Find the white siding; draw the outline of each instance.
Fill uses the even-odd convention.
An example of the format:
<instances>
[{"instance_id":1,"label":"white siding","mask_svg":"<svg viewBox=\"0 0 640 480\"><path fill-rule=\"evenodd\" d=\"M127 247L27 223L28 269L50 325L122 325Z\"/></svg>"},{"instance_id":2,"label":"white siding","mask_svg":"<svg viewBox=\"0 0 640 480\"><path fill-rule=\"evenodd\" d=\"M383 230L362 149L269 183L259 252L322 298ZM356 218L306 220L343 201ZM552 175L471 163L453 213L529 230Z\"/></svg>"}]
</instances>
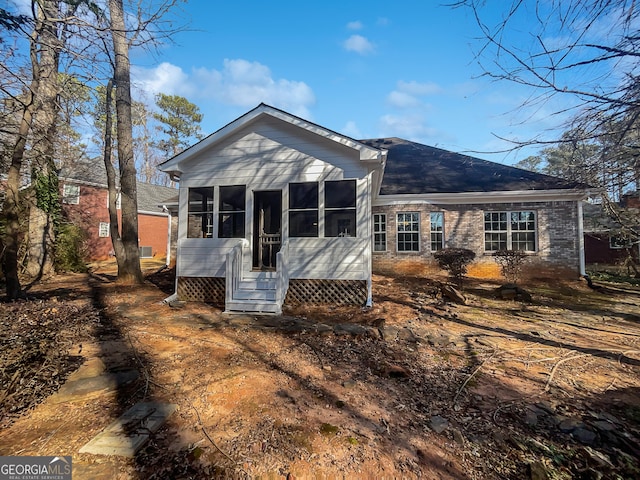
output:
<instances>
[{"instance_id":1,"label":"white siding","mask_svg":"<svg viewBox=\"0 0 640 480\"><path fill-rule=\"evenodd\" d=\"M322 238L304 239L296 238L290 240L289 249L289 273L291 278L308 279L333 279L364 280L368 279L367 273L369 268L366 264L366 257L365 253L368 243L367 239L360 238L339 238Z\"/></svg>"},{"instance_id":2,"label":"white siding","mask_svg":"<svg viewBox=\"0 0 640 480\"><path fill-rule=\"evenodd\" d=\"M360 162L358 151L270 117L248 125L188 162L181 177L180 186L180 236L177 267L177 276L224 277L226 256L239 239L186 239L188 187L214 186L214 224L217 224L219 185L247 185L246 238L251 243L253 212L253 190L282 190L283 210L282 220L283 242L288 236L288 184L292 182L320 182L320 238L290 238L289 270L291 278L322 279L370 279L370 214L371 176L366 166ZM357 238L323 238L323 180L357 179ZM244 256L244 270L251 268L251 253L249 249ZM216 227L213 236L218 236Z\"/></svg>"}]
</instances>

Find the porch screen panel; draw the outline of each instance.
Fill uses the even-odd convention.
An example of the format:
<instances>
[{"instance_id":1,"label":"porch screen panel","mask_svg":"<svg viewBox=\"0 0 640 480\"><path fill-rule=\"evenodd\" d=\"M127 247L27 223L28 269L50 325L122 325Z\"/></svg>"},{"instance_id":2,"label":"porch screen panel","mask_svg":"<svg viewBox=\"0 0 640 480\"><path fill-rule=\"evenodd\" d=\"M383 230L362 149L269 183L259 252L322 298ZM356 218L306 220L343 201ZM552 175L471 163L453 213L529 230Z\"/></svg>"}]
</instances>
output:
<instances>
[{"instance_id":1,"label":"porch screen panel","mask_svg":"<svg viewBox=\"0 0 640 480\"><path fill-rule=\"evenodd\" d=\"M325 237L356 237L356 184L355 180L342 180L340 181L325 181Z\"/></svg>"},{"instance_id":2,"label":"porch screen panel","mask_svg":"<svg viewBox=\"0 0 640 480\"><path fill-rule=\"evenodd\" d=\"M238 185L234 186L220 186L219 223L218 238L245 238L246 187L243 185Z\"/></svg>"},{"instance_id":3,"label":"porch screen panel","mask_svg":"<svg viewBox=\"0 0 640 480\"><path fill-rule=\"evenodd\" d=\"M214 191L213 187L199 187L197 188L189 188L188 195L188 219L187 238L211 238L213 233L213 223Z\"/></svg>"},{"instance_id":4,"label":"porch screen panel","mask_svg":"<svg viewBox=\"0 0 640 480\"><path fill-rule=\"evenodd\" d=\"M317 182L303 182L299 183L289 183L289 237L318 237L318 210L319 190Z\"/></svg>"}]
</instances>

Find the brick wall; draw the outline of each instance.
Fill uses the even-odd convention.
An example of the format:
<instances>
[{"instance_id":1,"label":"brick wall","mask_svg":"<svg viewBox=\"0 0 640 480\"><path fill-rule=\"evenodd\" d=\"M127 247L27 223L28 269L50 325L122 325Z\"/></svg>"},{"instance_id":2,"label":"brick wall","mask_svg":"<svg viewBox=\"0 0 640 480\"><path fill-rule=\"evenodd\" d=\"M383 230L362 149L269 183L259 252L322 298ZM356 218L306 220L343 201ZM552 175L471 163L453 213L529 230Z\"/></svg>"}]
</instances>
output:
<instances>
[{"instance_id":1,"label":"brick wall","mask_svg":"<svg viewBox=\"0 0 640 480\"><path fill-rule=\"evenodd\" d=\"M579 271L578 203L572 201L552 202L452 205L424 203L373 207L373 213L385 213L387 217L387 252L373 252L373 267L376 272L395 271L407 272L413 271L425 274L440 272L430 250L430 212L439 211L444 212L444 237L445 247L458 247L473 250L476 254L476 259L469 269L469 276L484 278L500 278L500 272L491 254L484 253L484 213L491 211L536 211L537 245L536 252L530 256L530 263L526 269L528 276L553 277L560 276L564 277L577 275ZM396 241L396 216L397 212L420 212L420 252L397 252Z\"/></svg>"}]
</instances>

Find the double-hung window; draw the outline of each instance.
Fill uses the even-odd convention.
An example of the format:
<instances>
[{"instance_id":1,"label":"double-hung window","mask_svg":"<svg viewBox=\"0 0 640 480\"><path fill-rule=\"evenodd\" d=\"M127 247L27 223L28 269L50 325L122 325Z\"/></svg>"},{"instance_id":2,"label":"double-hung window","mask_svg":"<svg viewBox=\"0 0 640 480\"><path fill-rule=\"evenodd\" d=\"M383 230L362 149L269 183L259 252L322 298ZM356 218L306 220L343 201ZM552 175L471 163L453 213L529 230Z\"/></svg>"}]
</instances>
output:
<instances>
[{"instance_id":1,"label":"double-hung window","mask_svg":"<svg viewBox=\"0 0 640 480\"><path fill-rule=\"evenodd\" d=\"M420 212L404 212L397 214L397 250L400 252L416 252L420 251L420 231L419 227L420 223Z\"/></svg>"},{"instance_id":2,"label":"double-hung window","mask_svg":"<svg viewBox=\"0 0 640 480\"><path fill-rule=\"evenodd\" d=\"M319 209L318 205L319 195L319 186L317 182L302 182L298 183L289 183L289 235L292 237L318 237L318 231Z\"/></svg>"},{"instance_id":3,"label":"double-hung window","mask_svg":"<svg viewBox=\"0 0 640 480\"><path fill-rule=\"evenodd\" d=\"M382 213L378 214L373 214L373 229L374 251L379 252L383 252L387 250L386 215L387 214Z\"/></svg>"},{"instance_id":4,"label":"double-hung window","mask_svg":"<svg viewBox=\"0 0 640 480\"><path fill-rule=\"evenodd\" d=\"M109 237L110 235L110 223L106 222L100 222L99 225L99 237Z\"/></svg>"},{"instance_id":5,"label":"double-hung window","mask_svg":"<svg viewBox=\"0 0 640 480\"><path fill-rule=\"evenodd\" d=\"M187 238L211 238L213 234L213 209L214 205L213 201L214 191L213 187L200 187L196 188L189 188L188 199L188 221Z\"/></svg>"},{"instance_id":6,"label":"double-hung window","mask_svg":"<svg viewBox=\"0 0 640 480\"><path fill-rule=\"evenodd\" d=\"M340 181L325 181L324 186L325 207L324 214L325 221L324 234L325 237L356 237L356 184L355 180L342 180Z\"/></svg>"},{"instance_id":7,"label":"double-hung window","mask_svg":"<svg viewBox=\"0 0 640 480\"><path fill-rule=\"evenodd\" d=\"M63 195L62 202L68 204L79 204L80 192L80 185L64 184L63 187Z\"/></svg>"},{"instance_id":8,"label":"double-hung window","mask_svg":"<svg viewBox=\"0 0 640 480\"><path fill-rule=\"evenodd\" d=\"M220 199L219 225L218 238L244 238L245 234L245 213L246 187L242 185L234 186L221 186L219 193Z\"/></svg>"},{"instance_id":9,"label":"double-hung window","mask_svg":"<svg viewBox=\"0 0 640 480\"><path fill-rule=\"evenodd\" d=\"M444 244L444 216L443 212L430 212L430 247L431 251L437 251L442 249Z\"/></svg>"},{"instance_id":10,"label":"double-hung window","mask_svg":"<svg viewBox=\"0 0 640 480\"><path fill-rule=\"evenodd\" d=\"M484 217L485 245L485 251L490 252L494 252L500 250L515 250L533 252L536 250L536 223L535 212L531 211L518 211L510 212L485 212Z\"/></svg>"}]
</instances>

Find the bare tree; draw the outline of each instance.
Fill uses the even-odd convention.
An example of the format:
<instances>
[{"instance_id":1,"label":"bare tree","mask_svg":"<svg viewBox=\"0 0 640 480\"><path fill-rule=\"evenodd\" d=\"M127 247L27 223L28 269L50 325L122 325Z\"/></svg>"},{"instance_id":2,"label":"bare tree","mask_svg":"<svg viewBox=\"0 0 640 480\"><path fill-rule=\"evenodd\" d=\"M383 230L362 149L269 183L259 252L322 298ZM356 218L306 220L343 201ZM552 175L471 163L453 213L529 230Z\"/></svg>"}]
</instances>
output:
<instances>
[{"instance_id":1,"label":"bare tree","mask_svg":"<svg viewBox=\"0 0 640 480\"><path fill-rule=\"evenodd\" d=\"M131 97L130 78L129 44L127 39L123 5L122 0L109 0L110 26L110 31L113 43L114 61L114 79L116 95L117 135L118 156L120 179L121 209L121 246L120 251L115 251L118 264L118 281L125 283L131 283L138 284L144 282L140 267L138 242L137 189L136 172L133 148L132 101Z\"/></svg>"},{"instance_id":2,"label":"bare tree","mask_svg":"<svg viewBox=\"0 0 640 480\"><path fill-rule=\"evenodd\" d=\"M29 216L28 254L27 273L35 280L54 271L55 217L60 207L58 195L58 183L56 167L54 159L58 110L58 86L59 60L62 44L57 23L61 15L59 2L55 0L46 0L32 3L35 16L40 31L37 46L37 64L33 64L33 69L38 72L39 84L35 105L33 152L31 165L33 193Z\"/></svg>"},{"instance_id":3,"label":"bare tree","mask_svg":"<svg viewBox=\"0 0 640 480\"><path fill-rule=\"evenodd\" d=\"M530 108L552 107L560 134L549 137L547 132L522 142L512 142L515 148L527 145L554 147L544 152L548 161L551 154L571 160L565 164L564 176L570 176L579 171L590 175L601 190L606 211L637 244L640 240L638 215L622 215L618 201L626 192L640 197L640 60L640 8L635 0L514 0L501 4L502 14L496 20L494 3L483 0L461 0L451 5L468 9L475 19L481 36L476 58L486 75L494 79L510 82L528 88L530 95L521 107ZM585 149L599 154L583 156ZM527 161L532 165L540 165L536 158Z\"/></svg>"}]
</instances>

